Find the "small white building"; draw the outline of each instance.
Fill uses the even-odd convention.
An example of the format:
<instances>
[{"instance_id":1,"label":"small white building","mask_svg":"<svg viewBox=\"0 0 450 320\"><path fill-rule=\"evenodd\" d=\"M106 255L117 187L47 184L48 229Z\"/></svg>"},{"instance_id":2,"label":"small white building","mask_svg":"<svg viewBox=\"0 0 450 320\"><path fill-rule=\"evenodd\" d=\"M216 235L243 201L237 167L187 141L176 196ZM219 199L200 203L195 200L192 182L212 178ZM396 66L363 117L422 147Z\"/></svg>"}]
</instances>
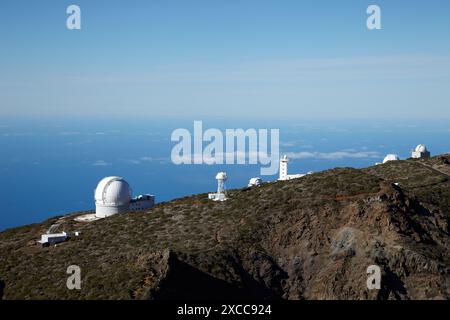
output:
<instances>
[{"instance_id":1,"label":"small white building","mask_svg":"<svg viewBox=\"0 0 450 320\"><path fill-rule=\"evenodd\" d=\"M130 206L130 211L140 211L152 208L155 204L155 195L146 194L144 195L140 195L136 197L131 199Z\"/></svg>"},{"instance_id":2,"label":"small white building","mask_svg":"<svg viewBox=\"0 0 450 320\"><path fill-rule=\"evenodd\" d=\"M218 186L217 193L212 193L208 194L208 198L211 200L216 201L223 201L227 200L227 198L225 188L225 181L227 180L227 176L226 172L220 172L216 175L216 179L218 183Z\"/></svg>"},{"instance_id":3,"label":"small white building","mask_svg":"<svg viewBox=\"0 0 450 320\"><path fill-rule=\"evenodd\" d=\"M396 161L400 160L398 155L394 154L389 154L384 158L383 163L384 164L391 161Z\"/></svg>"},{"instance_id":4,"label":"small white building","mask_svg":"<svg viewBox=\"0 0 450 320\"><path fill-rule=\"evenodd\" d=\"M421 144L419 145L418 145L412 153L412 158L417 159L429 159L430 157L430 153L427 149L425 145Z\"/></svg>"},{"instance_id":5,"label":"small white building","mask_svg":"<svg viewBox=\"0 0 450 320\"><path fill-rule=\"evenodd\" d=\"M38 242L43 245L51 245L62 242L66 241L68 238L68 236L66 232L63 232L61 233L45 234L41 235L41 240L39 241Z\"/></svg>"},{"instance_id":6,"label":"small white building","mask_svg":"<svg viewBox=\"0 0 450 320\"><path fill-rule=\"evenodd\" d=\"M249 180L248 187L252 187L261 185L263 182L263 180L262 179L258 177L254 177Z\"/></svg>"},{"instance_id":7,"label":"small white building","mask_svg":"<svg viewBox=\"0 0 450 320\"><path fill-rule=\"evenodd\" d=\"M285 155L280 159L279 178L278 180L283 181L295 179L300 178L305 176L305 174L288 174L288 164L289 160L287 156Z\"/></svg>"}]
</instances>

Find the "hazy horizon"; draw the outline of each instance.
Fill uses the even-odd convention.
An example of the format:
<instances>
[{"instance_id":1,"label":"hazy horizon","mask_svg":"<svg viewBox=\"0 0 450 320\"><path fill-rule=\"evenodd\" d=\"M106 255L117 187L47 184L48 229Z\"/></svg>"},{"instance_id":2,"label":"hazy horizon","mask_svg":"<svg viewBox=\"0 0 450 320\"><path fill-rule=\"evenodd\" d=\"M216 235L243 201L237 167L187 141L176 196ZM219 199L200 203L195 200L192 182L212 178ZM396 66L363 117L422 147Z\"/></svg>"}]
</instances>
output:
<instances>
[{"instance_id":1,"label":"hazy horizon","mask_svg":"<svg viewBox=\"0 0 450 320\"><path fill-rule=\"evenodd\" d=\"M0 117L0 149L2 153L0 160L0 194L5 195L2 199L3 206L0 215L0 229L41 221L50 217L82 210L92 210L94 206L93 192L99 180L106 176L117 175L122 176L130 183L135 195L145 193L155 193L157 203L193 194L213 191L216 187L215 174L223 169L229 175L228 188L241 188L246 186L250 178L260 175L260 165L174 165L170 158L171 148L176 144L170 141L171 131L176 128L186 128L192 131L193 121L148 121L144 119L138 121L74 119L44 121L36 118L25 121L4 122ZM387 153L397 153L403 160L411 155L411 150L421 143L426 144L433 155L450 152L450 125L447 121L431 122L412 122L407 120L403 123L371 122L302 122L232 121L204 121L204 128L267 128L269 124L280 129L280 153L290 155L289 173L316 172L337 167L366 167L382 161ZM264 181L275 180L276 176L263 177Z\"/></svg>"}]
</instances>

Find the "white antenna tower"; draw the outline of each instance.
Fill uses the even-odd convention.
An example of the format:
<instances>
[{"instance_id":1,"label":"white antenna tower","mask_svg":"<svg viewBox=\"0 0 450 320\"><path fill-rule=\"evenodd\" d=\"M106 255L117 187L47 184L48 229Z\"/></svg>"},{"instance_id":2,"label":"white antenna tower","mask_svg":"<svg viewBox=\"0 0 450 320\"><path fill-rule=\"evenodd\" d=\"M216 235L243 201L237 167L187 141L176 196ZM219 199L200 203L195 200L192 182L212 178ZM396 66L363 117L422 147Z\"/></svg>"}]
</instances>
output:
<instances>
[{"instance_id":1,"label":"white antenna tower","mask_svg":"<svg viewBox=\"0 0 450 320\"><path fill-rule=\"evenodd\" d=\"M221 194L225 195L226 194L225 187L225 182L227 179L227 174L224 172L220 172L216 175L216 179L218 182L218 187L217 194Z\"/></svg>"},{"instance_id":2,"label":"white antenna tower","mask_svg":"<svg viewBox=\"0 0 450 320\"><path fill-rule=\"evenodd\" d=\"M215 193L209 194L209 199L216 201L223 201L227 200L225 186L225 182L228 178L226 172L220 172L216 175L216 179L218 183L217 193Z\"/></svg>"}]
</instances>

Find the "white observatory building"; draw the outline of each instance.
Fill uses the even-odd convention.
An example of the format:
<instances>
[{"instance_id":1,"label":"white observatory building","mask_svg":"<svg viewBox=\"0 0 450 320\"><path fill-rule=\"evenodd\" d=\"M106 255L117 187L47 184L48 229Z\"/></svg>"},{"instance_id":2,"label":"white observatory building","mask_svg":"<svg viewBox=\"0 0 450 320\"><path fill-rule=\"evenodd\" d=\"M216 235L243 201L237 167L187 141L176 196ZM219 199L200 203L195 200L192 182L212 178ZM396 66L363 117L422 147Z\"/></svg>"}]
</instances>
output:
<instances>
[{"instance_id":1,"label":"white observatory building","mask_svg":"<svg viewBox=\"0 0 450 320\"><path fill-rule=\"evenodd\" d=\"M101 179L95 191L96 217L103 218L120 213L128 212L130 208L131 196L131 189L128 183L121 177L112 176Z\"/></svg>"},{"instance_id":2,"label":"white observatory building","mask_svg":"<svg viewBox=\"0 0 450 320\"><path fill-rule=\"evenodd\" d=\"M216 179L218 183L218 186L217 193L210 193L208 196L209 199L215 201L223 201L227 200L225 188L225 182L228 178L226 172L220 172L216 175Z\"/></svg>"},{"instance_id":3,"label":"white observatory building","mask_svg":"<svg viewBox=\"0 0 450 320\"><path fill-rule=\"evenodd\" d=\"M384 164L391 161L396 161L400 160L398 155L394 154L389 154L384 158L383 163Z\"/></svg>"},{"instance_id":4,"label":"white observatory building","mask_svg":"<svg viewBox=\"0 0 450 320\"><path fill-rule=\"evenodd\" d=\"M121 177L111 176L103 178L99 183L95 191L95 200L96 210L95 217L99 218L103 218L122 213L132 211L136 211L148 209L154 206L155 198L153 195L142 195L132 199L132 191L127 181L126 181Z\"/></svg>"},{"instance_id":5,"label":"white observatory building","mask_svg":"<svg viewBox=\"0 0 450 320\"><path fill-rule=\"evenodd\" d=\"M248 187L252 187L259 186L263 183L263 180L259 177L254 177L249 180Z\"/></svg>"},{"instance_id":6,"label":"white observatory building","mask_svg":"<svg viewBox=\"0 0 450 320\"><path fill-rule=\"evenodd\" d=\"M421 144L419 145L418 145L412 153L412 158L417 159L429 159L430 157L430 153L427 149L425 145Z\"/></svg>"},{"instance_id":7,"label":"white observatory building","mask_svg":"<svg viewBox=\"0 0 450 320\"><path fill-rule=\"evenodd\" d=\"M288 174L288 164L289 160L287 156L285 154L280 160L279 175L279 179L277 180L283 181L295 179L305 176L305 174Z\"/></svg>"},{"instance_id":8,"label":"white observatory building","mask_svg":"<svg viewBox=\"0 0 450 320\"><path fill-rule=\"evenodd\" d=\"M140 195L136 197L131 199L130 206L130 211L140 211L151 208L155 205L155 196L148 194L144 194L146 195Z\"/></svg>"},{"instance_id":9,"label":"white observatory building","mask_svg":"<svg viewBox=\"0 0 450 320\"><path fill-rule=\"evenodd\" d=\"M61 232L63 233L45 234L41 235L41 240L40 240L37 242L44 246L53 245L62 242L66 241L68 238L68 234L65 232Z\"/></svg>"}]
</instances>

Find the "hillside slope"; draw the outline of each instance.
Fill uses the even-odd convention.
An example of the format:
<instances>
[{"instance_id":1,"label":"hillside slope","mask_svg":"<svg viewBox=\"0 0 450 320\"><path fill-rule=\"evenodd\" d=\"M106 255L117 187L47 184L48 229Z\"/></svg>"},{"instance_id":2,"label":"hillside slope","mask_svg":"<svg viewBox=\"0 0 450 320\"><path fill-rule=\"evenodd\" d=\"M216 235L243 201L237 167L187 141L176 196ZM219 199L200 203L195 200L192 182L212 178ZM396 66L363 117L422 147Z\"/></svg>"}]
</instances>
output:
<instances>
[{"instance_id":1,"label":"hillside slope","mask_svg":"<svg viewBox=\"0 0 450 320\"><path fill-rule=\"evenodd\" d=\"M85 224L73 221L74 215L53 218L42 223L16 228L0 233L0 297L4 299L172 299L176 298L199 299L232 298L293 299L450 299L450 155L424 160L399 161L360 170L348 168L335 169L284 182L269 183L257 188L229 191L230 199L222 203L210 202L205 194L188 197L160 204L148 212L125 214ZM81 231L82 235L53 247L43 248L35 242L58 219L60 231ZM373 263L381 267L383 276L381 290L368 290L366 268ZM81 267L82 287L79 291L66 289L67 267L74 264Z\"/></svg>"}]
</instances>

